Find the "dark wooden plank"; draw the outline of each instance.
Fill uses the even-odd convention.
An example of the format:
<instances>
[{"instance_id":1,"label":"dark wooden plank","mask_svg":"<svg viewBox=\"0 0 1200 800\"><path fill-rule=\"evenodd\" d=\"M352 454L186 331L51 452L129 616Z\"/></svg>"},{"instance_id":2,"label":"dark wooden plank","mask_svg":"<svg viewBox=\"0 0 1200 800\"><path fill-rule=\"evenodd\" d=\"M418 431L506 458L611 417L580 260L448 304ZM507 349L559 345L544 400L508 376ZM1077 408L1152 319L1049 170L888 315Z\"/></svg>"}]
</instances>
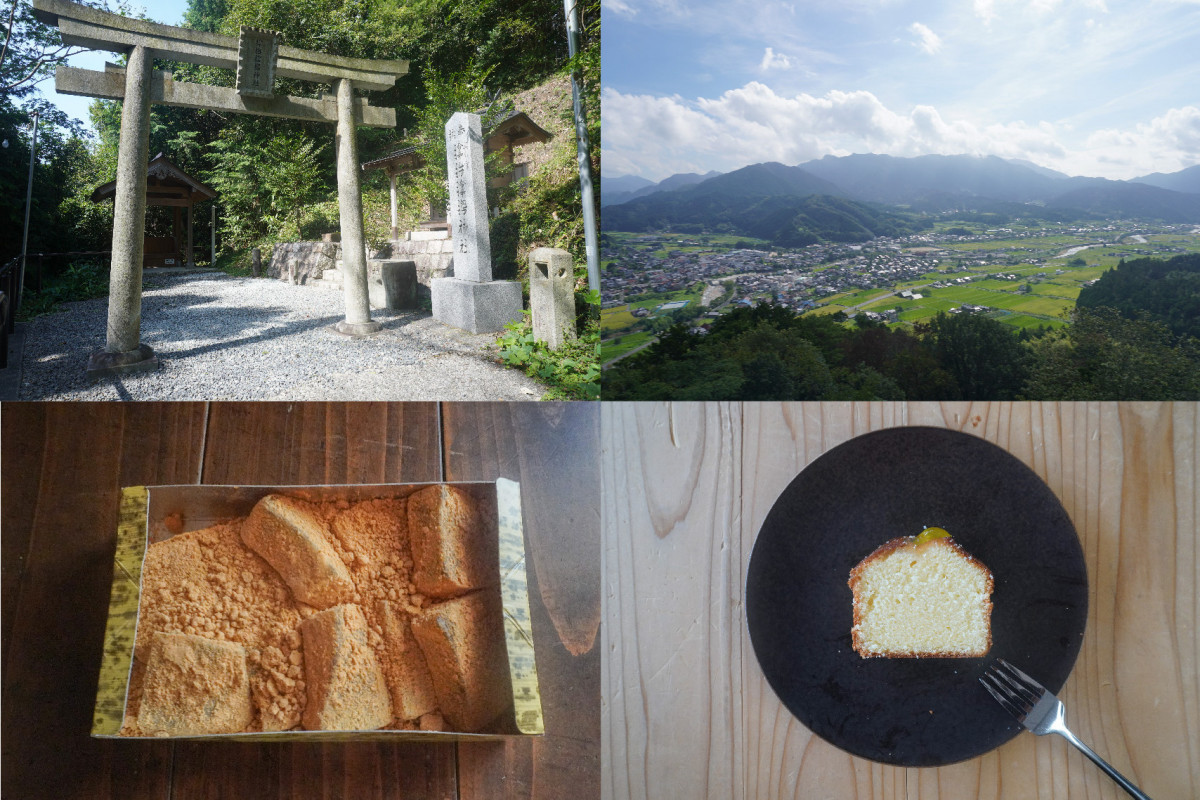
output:
<instances>
[{"instance_id":1,"label":"dark wooden plank","mask_svg":"<svg viewBox=\"0 0 1200 800\"><path fill-rule=\"evenodd\" d=\"M28 558L34 511L42 467L44 436L44 405L31 403L6 403L0 410L0 463L5 467L0 480L0 532L0 568L2 575L0 594L0 650L7 655L11 629L15 614L17 594Z\"/></svg>"},{"instance_id":2,"label":"dark wooden plank","mask_svg":"<svg viewBox=\"0 0 1200 800\"><path fill-rule=\"evenodd\" d=\"M40 415L43 429L40 477L6 459L4 466L6 484L38 480L36 491L24 485L15 495L33 504L33 512L15 516L18 525L28 525L29 556L18 594L3 682L3 796L27 798L167 797L172 745L159 742L120 742L92 739L89 734L111 580L118 495L122 484L187 483L197 481L205 410L201 404L82 404L44 404L25 414ZM5 525L4 537L27 535Z\"/></svg>"},{"instance_id":3,"label":"dark wooden plank","mask_svg":"<svg viewBox=\"0 0 1200 800\"><path fill-rule=\"evenodd\" d=\"M507 798L582 798L599 796L600 758L600 653L596 643L600 616L599 405L584 403L498 404L446 404L443 409L447 480L490 480L504 476L521 482L529 561L530 597L546 736L514 739L498 743L459 744L459 791L464 800Z\"/></svg>"},{"instance_id":4,"label":"dark wooden plank","mask_svg":"<svg viewBox=\"0 0 1200 800\"><path fill-rule=\"evenodd\" d=\"M437 426L437 406L433 403L215 403L211 408L203 478L205 484L324 484L438 481L442 475Z\"/></svg>"},{"instance_id":5,"label":"dark wooden plank","mask_svg":"<svg viewBox=\"0 0 1200 800\"><path fill-rule=\"evenodd\" d=\"M218 403L211 406L202 482L210 484L316 484L438 481L442 476L437 404L426 403L396 404L372 403ZM293 799L402 800L409 798L457 798L454 744L383 743L315 744L285 742L277 744L248 743L233 748L221 743L179 743L176 747L172 788L172 800L191 800L239 797Z\"/></svg>"}]
</instances>

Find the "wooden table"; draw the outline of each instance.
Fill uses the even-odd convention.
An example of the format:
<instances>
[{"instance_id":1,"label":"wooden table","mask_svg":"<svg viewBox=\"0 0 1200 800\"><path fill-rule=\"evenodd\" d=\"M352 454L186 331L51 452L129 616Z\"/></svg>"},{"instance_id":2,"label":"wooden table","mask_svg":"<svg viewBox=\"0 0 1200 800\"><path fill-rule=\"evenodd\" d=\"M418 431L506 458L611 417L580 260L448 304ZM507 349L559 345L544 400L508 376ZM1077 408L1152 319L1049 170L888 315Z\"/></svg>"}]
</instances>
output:
<instances>
[{"instance_id":1,"label":"wooden table","mask_svg":"<svg viewBox=\"0 0 1200 800\"><path fill-rule=\"evenodd\" d=\"M833 446L866 431L906 424L942 426L978 435L1007 449L1034 470L1062 501L1080 535L1089 574L1089 617L1081 654L1061 695L1071 729L1156 800L1200 797L1200 561L1197 551L1200 409L1198 404L682 404L606 404L602 411L603 555L602 797L609 798L849 798L951 800L974 798L1114 798L1127 796L1063 739L1022 734L997 750L966 762L936 769L896 768L850 756L815 736L789 714L766 683L749 644L743 609L744 577L756 533L777 496L804 466Z\"/></svg>"},{"instance_id":2,"label":"wooden table","mask_svg":"<svg viewBox=\"0 0 1200 800\"><path fill-rule=\"evenodd\" d=\"M595 404L386 404L218 403L210 404L5 404L0 411L3 469L3 764L3 798L229 798L239 800L310 798L585 798L599 794L599 505L598 466L599 410ZM522 482L531 600L546 736L477 743L400 744L190 743L96 740L88 736L106 618L120 486L180 483L309 484L491 480L502 476Z\"/></svg>"}]
</instances>

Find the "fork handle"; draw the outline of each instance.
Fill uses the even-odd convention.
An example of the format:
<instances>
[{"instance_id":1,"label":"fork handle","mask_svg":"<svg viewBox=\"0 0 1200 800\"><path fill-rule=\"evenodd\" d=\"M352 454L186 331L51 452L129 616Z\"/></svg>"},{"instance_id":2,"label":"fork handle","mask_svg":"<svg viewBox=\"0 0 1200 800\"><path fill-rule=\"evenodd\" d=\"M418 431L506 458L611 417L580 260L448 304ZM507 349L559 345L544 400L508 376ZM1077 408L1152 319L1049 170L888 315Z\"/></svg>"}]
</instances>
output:
<instances>
[{"instance_id":1,"label":"fork handle","mask_svg":"<svg viewBox=\"0 0 1200 800\"><path fill-rule=\"evenodd\" d=\"M1131 796L1140 800L1152 800L1147 795L1092 750L1067 729L1053 731L1058 733L1077 748L1119 785Z\"/></svg>"}]
</instances>

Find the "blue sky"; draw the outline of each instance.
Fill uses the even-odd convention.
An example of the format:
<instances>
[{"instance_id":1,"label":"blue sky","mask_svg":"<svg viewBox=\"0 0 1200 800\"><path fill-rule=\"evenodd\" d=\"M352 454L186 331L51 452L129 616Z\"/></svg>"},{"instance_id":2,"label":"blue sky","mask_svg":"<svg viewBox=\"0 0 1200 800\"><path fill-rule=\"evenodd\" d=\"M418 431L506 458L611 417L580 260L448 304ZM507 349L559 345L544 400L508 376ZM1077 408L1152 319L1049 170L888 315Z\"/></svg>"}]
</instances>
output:
<instances>
[{"instance_id":1,"label":"blue sky","mask_svg":"<svg viewBox=\"0 0 1200 800\"><path fill-rule=\"evenodd\" d=\"M42 82L38 88L42 95L70 116L83 122L88 129L92 129L88 109L94 98L59 94L54 89L54 79L50 78ZM143 11L150 20L171 25L181 25L188 6L187 0L155 0L144 5L131 3L131 13L136 14ZM103 70L105 61L115 61L115 54L107 51L88 51L71 57L67 62L69 66L99 70Z\"/></svg>"},{"instance_id":2,"label":"blue sky","mask_svg":"<svg viewBox=\"0 0 1200 800\"><path fill-rule=\"evenodd\" d=\"M604 157L606 176L634 174L657 181L677 172L727 171L764 160L795 164L828 155L870 152L909 156L931 153L965 153L1020 158L1069 173L1123 179L1154 172L1171 172L1200 163L1200 0L758 0L604 0L602 54Z\"/></svg>"}]
</instances>

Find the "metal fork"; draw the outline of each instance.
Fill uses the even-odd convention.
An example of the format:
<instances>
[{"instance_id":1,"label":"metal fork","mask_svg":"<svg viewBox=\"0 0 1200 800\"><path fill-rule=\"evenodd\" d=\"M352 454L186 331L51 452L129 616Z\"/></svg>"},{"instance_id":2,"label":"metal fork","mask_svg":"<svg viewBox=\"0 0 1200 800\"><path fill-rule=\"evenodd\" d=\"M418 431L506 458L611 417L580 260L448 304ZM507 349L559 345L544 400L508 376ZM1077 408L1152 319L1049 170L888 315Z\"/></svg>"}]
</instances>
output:
<instances>
[{"instance_id":1,"label":"metal fork","mask_svg":"<svg viewBox=\"0 0 1200 800\"><path fill-rule=\"evenodd\" d=\"M1003 659L997 659L979 679L989 693L1027 729L1038 735L1053 733L1059 734L1077 748L1132 796L1141 800L1150 800L1150 798L1076 737L1065 725L1063 703L1031 677Z\"/></svg>"}]
</instances>

